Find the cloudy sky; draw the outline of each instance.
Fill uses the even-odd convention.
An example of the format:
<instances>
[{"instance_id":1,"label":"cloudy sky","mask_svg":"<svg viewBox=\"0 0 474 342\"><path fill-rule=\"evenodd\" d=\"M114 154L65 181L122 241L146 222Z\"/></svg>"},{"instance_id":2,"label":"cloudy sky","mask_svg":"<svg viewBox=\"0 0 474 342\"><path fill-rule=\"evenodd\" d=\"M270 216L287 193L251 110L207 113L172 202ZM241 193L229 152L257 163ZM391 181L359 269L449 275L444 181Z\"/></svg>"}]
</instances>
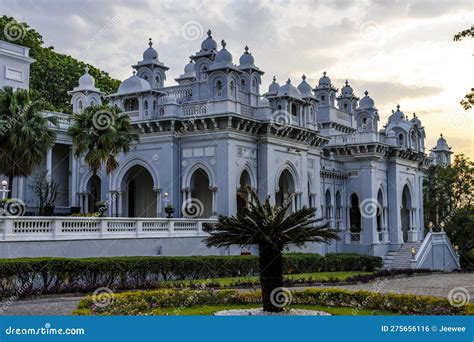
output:
<instances>
[{"instance_id":1,"label":"cloudy sky","mask_svg":"<svg viewBox=\"0 0 474 342\"><path fill-rule=\"evenodd\" d=\"M152 37L161 61L170 67L167 85L173 84L173 79L181 74L189 56L198 50L208 28L212 29L214 39L219 42L224 37L236 63L247 43L258 66L265 71L264 88L268 86L273 74L281 84L289 77L298 85L303 72L314 86L323 72L327 71L336 87L341 88L346 77L360 97L367 88L379 109L383 123L398 103L410 118L415 111L427 129L427 146L432 147L442 131L455 153L465 153L474 158L474 132L472 112L464 111L458 102L473 85L473 41L452 42L452 35L471 26L473 18L473 6L471 0L369 0L257 1L123 0L108 1L94 0L67 1L51 0L0 0L0 12L27 22L42 34L46 44L54 46L56 50L93 64L108 72L115 78L124 79L131 75L131 65L140 60L148 39Z\"/></svg>"}]
</instances>

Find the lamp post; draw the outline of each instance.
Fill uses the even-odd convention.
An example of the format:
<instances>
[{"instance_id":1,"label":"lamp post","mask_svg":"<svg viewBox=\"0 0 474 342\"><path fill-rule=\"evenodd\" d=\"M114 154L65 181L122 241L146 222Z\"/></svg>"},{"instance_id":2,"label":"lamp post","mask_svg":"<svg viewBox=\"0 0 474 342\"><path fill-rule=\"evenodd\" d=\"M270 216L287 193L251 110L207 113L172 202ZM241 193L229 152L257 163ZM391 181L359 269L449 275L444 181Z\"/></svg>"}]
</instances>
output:
<instances>
[{"instance_id":1,"label":"lamp post","mask_svg":"<svg viewBox=\"0 0 474 342\"><path fill-rule=\"evenodd\" d=\"M11 191L7 189L8 187L8 182L5 180L4 179L1 183L2 187L2 190L0 190L2 193L2 197L3 201L5 199L8 192L9 192Z\"/></svg>"},{"instance_id":2,"label":"lamp post","mask_svg":"<svg viewBox=\"0 0 474 342\"><path fill-rule=\"evenodd\" d=\"M433 230L433 223L430 221L428 224L429 231L432 232Z\"/></svg>"}]
</instances>

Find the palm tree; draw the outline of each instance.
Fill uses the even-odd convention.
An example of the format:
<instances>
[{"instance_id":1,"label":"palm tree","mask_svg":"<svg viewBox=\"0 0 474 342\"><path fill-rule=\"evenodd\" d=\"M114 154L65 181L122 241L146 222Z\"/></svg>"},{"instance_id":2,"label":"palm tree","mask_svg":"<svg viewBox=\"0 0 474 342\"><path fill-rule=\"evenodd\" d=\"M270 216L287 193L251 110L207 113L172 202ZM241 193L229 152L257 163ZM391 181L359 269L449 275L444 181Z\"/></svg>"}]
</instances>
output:
<instances>
[{"instance_id":1,"label":"palm tree","mask_svg":"<svg viewBox=\"0 0 474 342\"><path fill-rule=\"evenodd\" d=\"M282 206L272 206L268 197L263 204L259 200L257 194L251 191L251 200L248 204L248 208L244 208L241 213L234 216L219 216L217 224L206 224L203 230L211 235L205 239L206 246L223 247L233 245L258 245L259 253L260 285L261 283L263 310L271 312L279 312L284 309L275 303L273 291L283 287L283 258L282 253L285 247L291 244L301 246L308 242L319 242L328 243L339 238L335 230L329 228L328 223L322 223L322 218L315 218L316 209L305 207L293 213L287 214L287 210L291 204L291 201L285 201Z\"/></svg>"},{"instance_id":2,"label":"palm tree","mask_svg":"<svg viewBox=\"0 0 474 342\"><path fill-rule=\"evenodd\" d=\"M129 151L133 141L138 141L138 134L132 131L131 121L129 116L121 113L121 110L117 107L110 107L106 105L88 106L82 113L73 115L73 119L74 123L69 127L68 134L72 137L74 148L74 155L78 158L84 156L86 162L91 168L95 175L103 164L105 164L108 175L118 167L117 157L119 153Z\"/></svg>"},{"instance_id":3,"label":"palm tree","mask_svg":"<svg viewBox=\"0 0 474 342\"><path fill-rule=\"evenodd\" d=\"M14 90L10 87L5 87L0 92L0 173L9 177L10 189L13 181L13 177L22 176L29 176L45 157L47 150L54 144L56 137L56 133L51 129L50 124L57 125L57 118L53 117L45 117L39 112L45 108L45 102L41 100L34 100L28 90L20 89Z\"/></svg>"}]
</instances>

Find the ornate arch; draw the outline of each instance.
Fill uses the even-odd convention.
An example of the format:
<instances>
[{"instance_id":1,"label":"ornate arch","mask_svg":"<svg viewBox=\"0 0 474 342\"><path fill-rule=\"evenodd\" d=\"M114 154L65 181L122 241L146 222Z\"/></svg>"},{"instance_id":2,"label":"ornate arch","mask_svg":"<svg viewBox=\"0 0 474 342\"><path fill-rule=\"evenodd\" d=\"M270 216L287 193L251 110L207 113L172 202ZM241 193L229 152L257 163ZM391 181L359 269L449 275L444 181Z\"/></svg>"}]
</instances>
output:
<instances>
[{"instance_id":1,"label":"ornate arch","mask_svg":"<svg viewBox=\"0 0 474 342\"><path fill-rule=\"evenodd\" d=\"M216 186L214 173L212 171L207 165L201 162L197 162L191 166L186 173L184 177L184 188L190 188L191 186L191 180L194 173L196 171L199 169L203 170L206 173L209 180L209 186L214 187Z\"/></svg>"},{"instance_id":2,"label":"ornate arch","mask_svg":"<svg viewBox=\"0 0 474 342\"><path fill-rule=\"evenodd\" d=\"M251 185L252 188L256 188L257 184L257 182L255 174L250 164L250 163L247 162L241 167L239 169L236 176L236 188L238 188L240 183L240 179L243 172L246 171L247 171L250 177Z\"/></svg>"},{"instance_id":3,"label":"ornate arch","mask_svg":"<svg viewBox=\"0 0 474 342\"><path fill-rule=\"evenodd\" d=\"M133 167L138 165L143 167L149 172L152 177L153 181L153 188L160 188L159 176L156 170L143 158L138 156L134 156L125 161L116 174L112 183L114 185L114 189L120 189L123 178L127 172L129 170Z\"/></svg>"},{"instance_id":4,"label":"ornate arch","mask_svg":"<svg viewBox=\"0 0 474 342\"><path fill-rule=\"evenodd\" d=\"M298 174L297 170L291 162L287 161L278 169L276 173L275 183L275 189L278 189L279 186L278 186L281 175L283 171L288 170L288 171L291 175L293 177L295 189L296 192L299 192L301 188L300 183L300 178Z\"/></svg>"}]
</instances>

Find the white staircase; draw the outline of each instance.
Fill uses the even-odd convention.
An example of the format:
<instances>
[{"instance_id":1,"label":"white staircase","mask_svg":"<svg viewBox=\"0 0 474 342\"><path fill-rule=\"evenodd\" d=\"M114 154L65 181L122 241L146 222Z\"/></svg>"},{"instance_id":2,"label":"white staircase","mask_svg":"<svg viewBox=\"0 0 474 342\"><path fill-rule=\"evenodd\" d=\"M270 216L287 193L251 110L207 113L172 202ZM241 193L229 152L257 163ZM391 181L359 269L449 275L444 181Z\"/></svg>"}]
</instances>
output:
<instances>
[{"instance_id":1,"label":"white staircase","mask_svg":"<svg viewBox=\"0 0 474 342\"><path fill-rule=\"evenodd\" d=\"M402 245L401 248L397 251L388 252L386 256L383 259L384 269L408 269L412 268L410 261L413 258L412 253L412 248L416 248L415 249L417 253L420 248L422 242L407 242Z\"/></svg>"}]
</instances>

